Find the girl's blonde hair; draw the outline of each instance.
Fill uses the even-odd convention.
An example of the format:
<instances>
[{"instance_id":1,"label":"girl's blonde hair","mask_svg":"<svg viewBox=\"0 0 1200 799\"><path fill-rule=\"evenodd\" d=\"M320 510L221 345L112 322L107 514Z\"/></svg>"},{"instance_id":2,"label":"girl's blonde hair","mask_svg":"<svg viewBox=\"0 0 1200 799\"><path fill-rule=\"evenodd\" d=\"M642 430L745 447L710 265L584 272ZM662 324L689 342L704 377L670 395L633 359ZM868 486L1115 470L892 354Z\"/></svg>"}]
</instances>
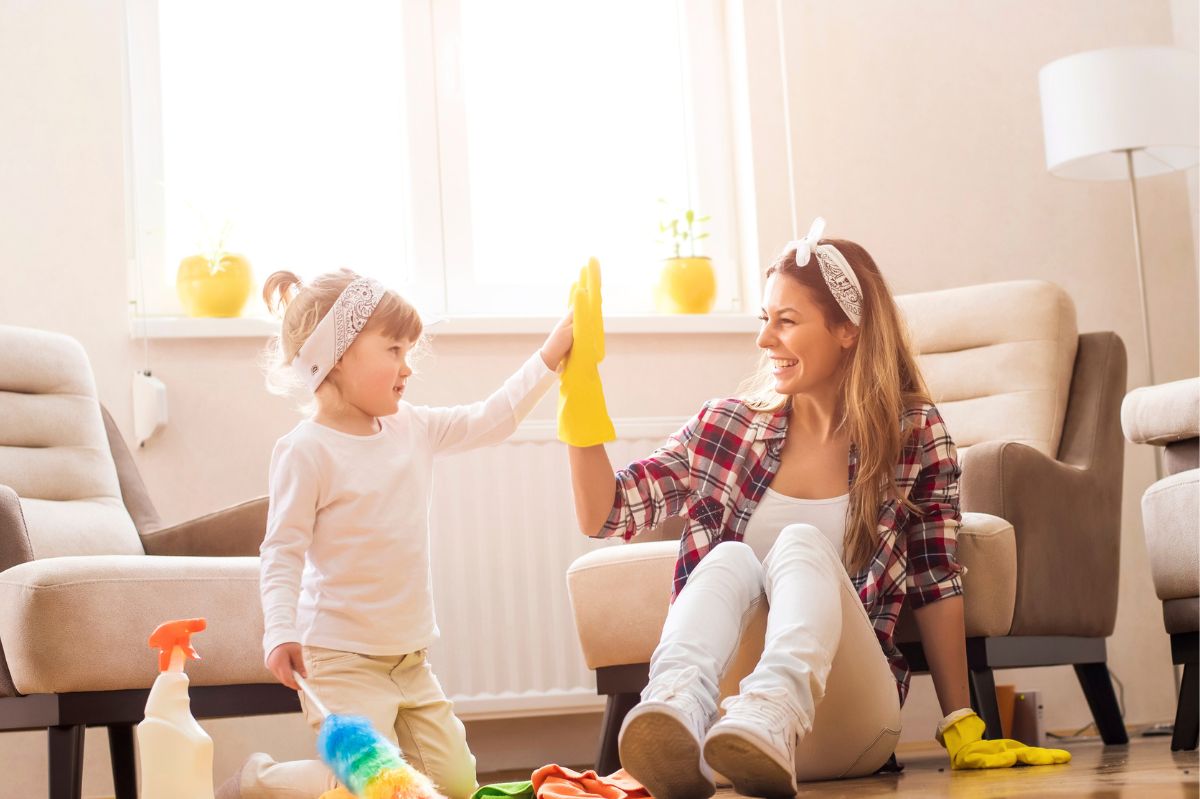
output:
<instances>
[{"instance_id":1,"label":"girl's blonde hair","mask_svg":"<svg viewBox=\"0 0 1200 799\"><path fill-rule=\"evenodd\" d=\"M280 334L269 343L265 363L268 391L287 396L308 396L303 382L291 372L291 364L301 347L346 287L361 276L348 269L322 274L306 284L291 271L275 271L264 281L262 295L270 313L281 318ZM363 329L424 345L423 325L417 310L396 292L387 289Z\"/></svg>"},{"instance_id":2,"label":"girl's blonde hair","mask_svg":"<svg viewBox=\"0 0 1200 799\"><path fill-rule=\"evenodd\" d=\"M876 529L881 502L898 496L895 473L907 433L901 419L908 408L930 402L928 391L908 341L907 330L888 285L867 250L850 241L824 238L820 243L837 247L857 275L863 295L862 321L857 342L845 353L840 404L837 410L837 428L846 432L857 453L857 471L849 492L844 563L853 575L865 568L877 547ZM778 275L800 282L821 309L827 328L850 321L833 296L818 267L814 253L807 265L795 263L795 250L788 250L777 258L765 275ZM768 354L764 352L757 372L739 387L738 396L754 410L775 411L791 401L789 397L775 393Z\"/></svg>"}]
</instances>

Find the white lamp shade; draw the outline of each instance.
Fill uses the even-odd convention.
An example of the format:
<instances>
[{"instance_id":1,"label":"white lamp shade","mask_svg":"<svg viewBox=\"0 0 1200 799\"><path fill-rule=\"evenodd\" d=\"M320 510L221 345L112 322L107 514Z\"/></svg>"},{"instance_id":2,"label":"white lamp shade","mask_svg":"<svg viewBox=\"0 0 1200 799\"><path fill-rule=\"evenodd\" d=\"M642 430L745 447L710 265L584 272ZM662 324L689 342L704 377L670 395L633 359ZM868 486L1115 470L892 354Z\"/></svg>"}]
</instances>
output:
<instances>
[{"instance_id":1,"label":"white lamp shade","mask_svg":"<svg viewBox=\"0 0 1200 799\"><path fill-rule=\"evenodd\" d=\"M1040 70L1039 77L1047 170L1061 177L1079 179L1116 179L1128 176L1124 150L1132 150L1135 176L1149 176L1187 168L1200 162L1200 84L1197 53L1173 47L1122 47L1075 54L1049 63Z\"/></svg>"}]
</instances>

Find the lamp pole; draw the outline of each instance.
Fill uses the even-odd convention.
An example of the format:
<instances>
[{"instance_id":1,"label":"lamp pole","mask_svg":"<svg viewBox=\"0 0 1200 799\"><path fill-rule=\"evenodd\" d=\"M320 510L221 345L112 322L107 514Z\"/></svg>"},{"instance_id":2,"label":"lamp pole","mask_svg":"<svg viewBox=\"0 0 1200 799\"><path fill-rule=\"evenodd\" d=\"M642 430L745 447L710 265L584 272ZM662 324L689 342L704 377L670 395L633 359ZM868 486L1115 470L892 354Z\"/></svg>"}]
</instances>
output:
<instances>
[{"instance_id":1,"label":"lamp pole","mask_svg":"<svg viewBox=\"0 0 1200 799\"><path fill-rule=\"evenodd\" d=\"M1123 149L1125 155L1129 182L1133 220L1134 240L1142 314L1142 318L1148 379L1148 385L1155 385L1152 355L1150 324L1143 255L1140 230L1139 209L1132 155L1133 149Z\"/></svg>"},{"instance_id":2,"label":"lamp pole","mask_svg":"<svg viewBox=\"0 0 1200 799\"><path fill-rule=\"evenodd\" d=\"M1124 149L1129 182L1133 220L1134 240L1142 315L1148 381L1147 385L1155 385L1148 303L1140 228L1140 217L1132 155L1133 149ZM1162 465L1159 447L1153 447L1156 480L1162 479Z\"/></svg>"}]
</instances>

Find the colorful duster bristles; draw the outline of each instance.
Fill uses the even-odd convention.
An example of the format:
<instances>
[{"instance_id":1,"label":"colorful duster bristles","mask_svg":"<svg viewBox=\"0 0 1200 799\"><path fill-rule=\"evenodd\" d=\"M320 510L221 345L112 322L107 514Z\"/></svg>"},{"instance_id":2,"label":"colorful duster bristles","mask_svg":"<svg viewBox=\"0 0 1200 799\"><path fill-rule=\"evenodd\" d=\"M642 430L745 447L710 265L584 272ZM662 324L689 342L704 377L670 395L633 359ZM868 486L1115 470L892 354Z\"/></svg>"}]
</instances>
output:
<instances>
[{"instance_id":1,"label":"colorful duster bristles","mask_svg":"<svg viewBox=\"0 0 1200 799\"><path fill-rule=\"evenodd\" d=\"M414 769L405 761L397 747L374 730L368 719L358 716L329 715L323 722L318 739L318 750L322 759L330 766L338 780L359 799L444 799L427 777Z\"/></svg>"}]
</instances>

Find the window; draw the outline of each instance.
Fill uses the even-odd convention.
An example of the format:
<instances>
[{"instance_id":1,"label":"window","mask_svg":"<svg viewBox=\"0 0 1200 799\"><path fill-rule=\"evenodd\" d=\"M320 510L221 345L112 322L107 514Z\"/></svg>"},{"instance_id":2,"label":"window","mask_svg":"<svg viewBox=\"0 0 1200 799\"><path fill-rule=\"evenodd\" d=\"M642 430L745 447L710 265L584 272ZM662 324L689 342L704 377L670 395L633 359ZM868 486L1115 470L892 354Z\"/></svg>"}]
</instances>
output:
<instances>
[{"instance_id":1,"label":"window","mask_svg":"<svg viewBox=\"0 0 1200 799\"><path fill-rule=\"evenodd\" d=\"M718 270L718 311L736 307L732 165L719 0L616 0L603 4L541 0L357 0L346 5L215 0L199 4L130 0L129 39L135 249L151 313L179 313L172 285L179 260L213 245L225 231L228 249L247 255L259 280L278 268L309 276L343 265L381 279L431 310L462 314L556 313L565 304L566 288L589 255L604 265L607 310L620 313L652 310L652 287L667 247L656 240L662 209L692 206L713 217L704 249Z\"/></svg>"}]
</instances>

